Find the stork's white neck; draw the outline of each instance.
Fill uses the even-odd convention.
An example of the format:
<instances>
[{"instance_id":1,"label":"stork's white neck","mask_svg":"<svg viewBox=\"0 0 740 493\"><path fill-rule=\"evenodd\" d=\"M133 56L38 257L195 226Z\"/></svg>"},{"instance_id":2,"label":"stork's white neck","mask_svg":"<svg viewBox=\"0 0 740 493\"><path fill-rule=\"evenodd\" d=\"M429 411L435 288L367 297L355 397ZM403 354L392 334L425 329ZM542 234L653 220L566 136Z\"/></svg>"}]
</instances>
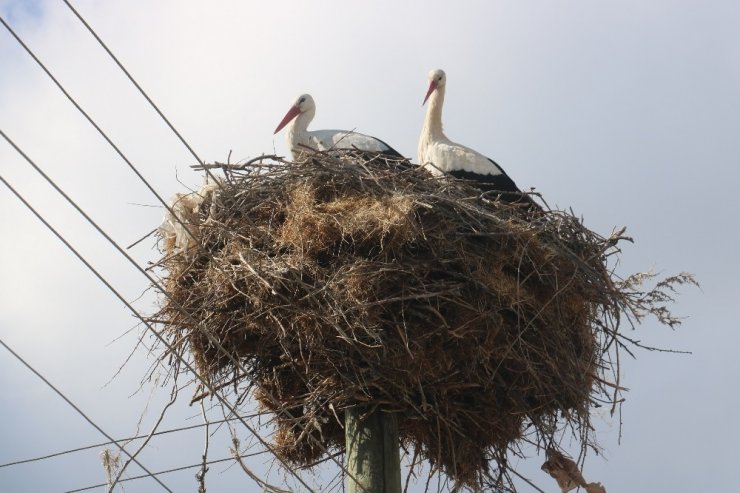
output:
<instances>
[{"instance_id":1,"label":"stork's white neck","mask_svg":"<svg viewBox=\"0 0 740 493\"><path fill-rule=\"evenodd\" d=\"M445 94L445 85L437 87L433 93L430 96L429 100L423 128L423 133L427 134L434 139L444 138L442 122L442 111Z\"/></svg>"},{"instance_id":2,"label":"stork's white neck","mask_svg":"<svg viewBox=\"0 0 740 493\"><path fill-rule=\"evenodd\" d=\"M442 110L445 93L445 86L435 88L437 89L429 97L427 110L419 142L418 151L418 163L423 166L429 162L428 151L434 141L447 140L443 132L442 119Z\"/></svg>"},{"instance_id":3,"label":"stork's white neck","mask_svg":"<svg viewBox=\"0 0 740 493\"><path fill-rule=\"evenodd\" d=\"M298 115L289 126L287 134L287 143L295 158L296 152L299 148L299 144L304 145L308 145L308 126L315 116L315 109L312 108Z\"/></svg>"}]
</instances>

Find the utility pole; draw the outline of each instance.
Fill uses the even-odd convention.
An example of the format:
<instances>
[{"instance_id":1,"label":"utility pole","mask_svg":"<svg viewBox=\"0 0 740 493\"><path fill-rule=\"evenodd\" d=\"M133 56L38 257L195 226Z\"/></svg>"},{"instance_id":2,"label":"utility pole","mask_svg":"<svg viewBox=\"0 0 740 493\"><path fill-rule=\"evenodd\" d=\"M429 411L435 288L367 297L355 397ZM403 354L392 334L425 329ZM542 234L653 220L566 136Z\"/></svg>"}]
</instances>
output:
<instances>
[{"instance_id":1,"label":"utility pole","mask_svg":"<svg viewBox=\"0 0 740 493\"><path fill-rule=\"evenodd\" d=\"M355 406L345 410L345 433L346 451L348 478L348 493L401 493L401 484L398 422L396 413L389 413L376 409L372 412L365 406Z\"/></svg>"}]
</instances>

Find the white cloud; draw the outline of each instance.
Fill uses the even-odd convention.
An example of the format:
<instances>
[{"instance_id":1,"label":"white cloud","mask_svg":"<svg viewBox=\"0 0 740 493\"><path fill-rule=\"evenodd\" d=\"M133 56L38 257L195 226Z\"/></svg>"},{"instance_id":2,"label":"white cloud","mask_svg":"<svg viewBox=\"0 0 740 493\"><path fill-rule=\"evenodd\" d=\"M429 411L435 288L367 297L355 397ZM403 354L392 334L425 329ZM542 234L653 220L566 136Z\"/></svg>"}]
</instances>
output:
<instances>
[{"instance_id":1,"label":"white cloud","mask_svg":"<svg viewBox=\"0 0 740 493\"><path fill-rule=\"evenodd\" d=\"M626 223L639 242L624 252L625 272L654 266L667 271L695 270L706 291L685 291L677 311L693 315L676 335L648 324L636 334L663 345L698 351L690 357L656 357L650 353L626 364L625 445L617 447L614 429L604 437L610 461L589 460L590 475L616 490L637 490L655 479L650 471L674 471L682 457L692 457L694 468L660 476L661 489L690 492L689 470L714 469L708 490L730 485L737 428L725 428L720 442L709 432L663 446L670 436L696 424L732 421L738 398L718 391L737 370L732 304L740 294L734 282L740 268L735 259L739 141L740 67L735 56L740 15L733 3L626 2L609 6L574 0L551 5L475 1L461 6L445 2L306 3L292 2L73 2L205 160L239 159L285 149L284 135L271 133L295 95L309 90L318 102L315 128L354 128L379 137L413 157L422 118L426 71L439 65L450 75L445 120L449 135L496 158L523 187L536 186L551 202L576 208L599 232ZM141 375L130 368L110 389L100 391L135 342L133 335L110 347L105 344L132 325L130 315L5 191L0 191L0 217L3 227L0 261L0 334L121 435L132 432L144 401L126 399ZM124 246L158 225L162 210L130 204L156 204L150 194L5 32L0 33L0 126ZM201 179L188 168L194 161L61 2L2 1L0 9L53 72L165 198L182 189L175 176L194 187ZM2 450L0 462L95 440L95 434L80 435L85 427L8 356L0 356L5 385L3 421L23 440L23 447ZM113 252L4 143L0 143L0 170L132 300L147 282ZM69 488L99 481L103 476L87 457L46 475L44 465L0 470L0 482L29 490L50 489L59 480ZM190 450L164 441L148 455L153 464L198 462L200 433L196 433ZM212 480L244 485L243 476L212 474ZM171 480L182 489L194 486L190 471ZM140 245L133 251L139 261L151 260L155 253ZM541 484L552 487L533 465L532 474ZM179 409L172 423L193 410ZM712 457L693 452L712 449ZM151 296L140 305L151 308Z\"/></svg>"}]
</instances>

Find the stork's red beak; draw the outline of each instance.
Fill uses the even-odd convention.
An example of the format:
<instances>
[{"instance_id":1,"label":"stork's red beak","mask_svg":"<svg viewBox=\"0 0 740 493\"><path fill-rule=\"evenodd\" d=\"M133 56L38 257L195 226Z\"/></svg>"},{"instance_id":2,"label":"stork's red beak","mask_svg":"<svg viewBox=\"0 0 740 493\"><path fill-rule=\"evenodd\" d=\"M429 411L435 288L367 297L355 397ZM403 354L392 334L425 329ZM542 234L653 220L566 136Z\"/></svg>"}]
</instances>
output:
<instances>
[{"instance_id":1,"label":"stork's red beak","mask_svg":"<svg viewBox=\"0 0 740 493\"><path fill-rule=\"evenodd\" d=\"M430 96L434 91L437 87L437 83L436 80L432 80L430 83L429 87L423 102L422 105L424 105L427 101Z\"/></svg>"},{"instance_id":2,"label":"stork's red beak","mask_svg":"<svg viewBox=\"0 0 740 493\"><path fill-rule=\"evenodd\" d=\"M286 114L273 133L275 134L283 128L301 112L298 106L292 106Z\"/></svg>"}]
</instances>

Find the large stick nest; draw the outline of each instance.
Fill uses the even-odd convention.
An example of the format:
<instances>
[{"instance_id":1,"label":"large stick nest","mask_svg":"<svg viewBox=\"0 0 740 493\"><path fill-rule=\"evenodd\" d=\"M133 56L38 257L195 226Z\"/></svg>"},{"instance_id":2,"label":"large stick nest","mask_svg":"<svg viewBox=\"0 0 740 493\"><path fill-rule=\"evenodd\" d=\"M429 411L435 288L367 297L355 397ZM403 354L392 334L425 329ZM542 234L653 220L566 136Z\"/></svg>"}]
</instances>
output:
<instances>
[{"instance_id":1,"label":"large stick nest","mask_svg":"<svg viewBox=\"0 0 740 493\"><path fill-rule=\"evenodd\" d=\"M649 294L635 290L640 277L620 281L607 266L621 235L604 238L587 229L579 219L568 213L508 204L464 181L432 177L423 170L349 151L341 156L316 153L303 163L274 162L227 170L226 179L174 204L193 236L176 227L165 238L166 285L170 296L156 318L178 351L190 354L214 388L252 389L262 408L274 412L277 431L273 439L277 451L288 463L305 466L344 448L342 410L357 404L398 413L401 443L466 487L499 484L507 469L507 455L524 440L544 448L554 447L555 435L569 425L585 446L588 441L590 408L595 403L616 401L619 387L615 352L625 344L618 331L620 316L638 319L647 311L655 313L669 324L677 323L661 304L671 299L662 289L688 278L671 278Z\"/></svg>"}]
</instances>

